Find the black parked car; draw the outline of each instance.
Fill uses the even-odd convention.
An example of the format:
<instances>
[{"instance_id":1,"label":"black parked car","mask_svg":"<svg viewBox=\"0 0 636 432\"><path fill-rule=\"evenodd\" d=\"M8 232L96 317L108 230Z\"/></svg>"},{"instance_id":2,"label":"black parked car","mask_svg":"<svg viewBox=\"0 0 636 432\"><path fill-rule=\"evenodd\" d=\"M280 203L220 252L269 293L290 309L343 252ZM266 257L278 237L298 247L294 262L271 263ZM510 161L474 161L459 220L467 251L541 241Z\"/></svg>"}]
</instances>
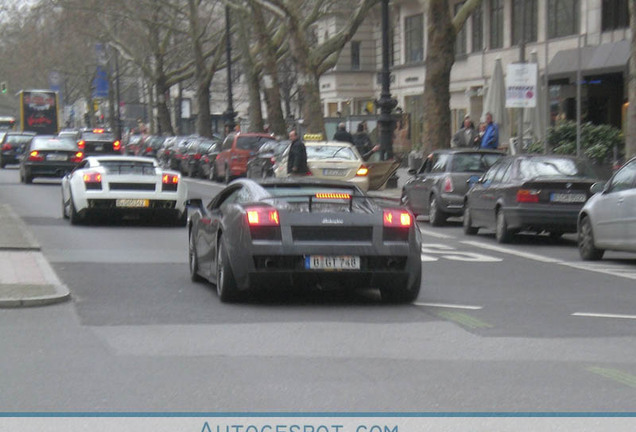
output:
<instances>
[{"instance_id":1,"label":"black parked car","mask_svg":"<svg viewBox=\"0 0 636 432\"><path fill-rule=\"evenodd\" d=\"M291 142L288 140L277 141L275 140L271 140L262 145L254 156L249 159L247 163L247 178L262 179L274 176L274 167L277 161Z\"/></svg>"},{"instance_id":2,"label":"black parked car","mask_svg":"<svg viewBox=\"0 0 636 432\"><path fill-rule=\"evenodd\" d=\"M551 155L534 155L522 154L503 158L490 168L469 191L466 196L464 219L464 233L471 235L476 234L479 228L495 229L497 241L501 243L509 242L514 234L523 231L538 233L547 232L553 237L558 237L565 233L573 233L577 231L577 218L580 210L591 195L590 186L598 180L595 169L588 161L567 156Z\"/></svg>"},{"instance_id":3,"label":"black parked car","mask_svg":"<svg viewBox=\"0 0 636 432\"><path fill-rule=\"evenodd\" d=\"M68 138L44 135L40 135L33 138L26 147L20 162L20 180L24 183L30 184L34 178L38 177L61 178L74 169L84 159L84 153L78 148L77 144L72 138Z\"/></svg>"},{"instance_id":4,"label":"black parked car","mask_svg":"<svg viewBox=\"0 0 636 432\"><path fill-rule=\"evenodd\" d=\"M29 132L7 132L0 141L0 168L5 168L6 165L11 164L18 164L25 148L35 135L35 133Z\"/></svg>"},{"instance_id":5,"label":"black parked car","mask_svg":"<svg viewBox=\"0 0 636 432\"><path fill-rule=\"evenodd\" d=\"M193 173L190 175L212 180L213 173L212 171L216 157L220 150L220 142L213 139L206 139L208 138L200 140L197 151L194 157L194 161L192 165L193 169ZM199 156L197 160L197 155Z\"/></svg>"},{"instance_id":6,"label":"black parked car","mask_svg":"<svg viewBox=\"0 0 636 432\"><path fill-rule=\"evenodd\" d=\"M86 156L93 155L98 155L121 154L121 142L117 140L113 133L103 128L95 128L81 131L77 145L81 151L83 151Z\"/></svg>"},{"instance_id":7,"label":"black parked car","mask_svg":"<svg viewBox=\"0 0 636 432\"><path fill-rule=\"evenodd\" d=\"M143 145L138 151L138 155L140 156L157 158L157 154L167 137L153 135L148 137L143 141Z\"/></svg>"},{"instance_id":8,"label":"black parked car","mask_svg":"<svg viewBox=\"0 0 636 432\"><path fill-rule=\"evenodd\" d=\"M415 215L428 215L430 224L436 226L442 225L449 216L462 216L464 208L464 197L468 190L481 176L490 167L498 160L504 156L503 151L467 149L448 149L438 150L430 153L419 170L413 169L408 171L413 177L403 185L401 200Z\"/></svg>"}]
</instances>

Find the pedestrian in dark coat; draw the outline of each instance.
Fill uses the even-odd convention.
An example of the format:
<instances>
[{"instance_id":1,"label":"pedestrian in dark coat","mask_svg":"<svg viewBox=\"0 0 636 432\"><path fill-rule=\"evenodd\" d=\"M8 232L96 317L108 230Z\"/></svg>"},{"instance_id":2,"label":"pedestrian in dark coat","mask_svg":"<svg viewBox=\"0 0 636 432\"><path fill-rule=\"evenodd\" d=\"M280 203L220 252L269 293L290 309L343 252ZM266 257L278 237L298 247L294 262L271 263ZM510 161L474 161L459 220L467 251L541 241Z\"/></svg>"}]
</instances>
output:
<instances>
[{"instance_id":1,"label":"pedestrian in dark coat","mask_svg":"<svg viewBox=\"0 0 636 432\"><path fill-rule=\"evenodd\" d=\"M333 137L334 142L335 141L348 142L354 144L353 137L346 129L346 127L345 123L340 123L336 132Z\"/></svg>"},{"instance_id":2,"label":"pedestrian in dark coat","mask_svg":"<svg viewBox=\"0 0 636 432\"><path fill-rule=\"evenodd\" d=\"M364 160L367 160L370 155L375 151L379 150L379 146L373 146L371 139L365 129L366 124L362 122L358 124L357 131L353 136L353 142L356 148Z\"/></svg>"},{"instance_id":3,"label":"pedestrian in dark coat","mask_svg":"<svg viewBox=\"0 0 636 432\"><path fill-rule=\"evenodd\" d=\"M304 144L297 134L295 130L292 130L289 134L289 138L291 142L290 148L288 156L287 173L293 176L303 176L308 175L309 171L307 160L306 148Z\"/></svg>"}]
</instances>

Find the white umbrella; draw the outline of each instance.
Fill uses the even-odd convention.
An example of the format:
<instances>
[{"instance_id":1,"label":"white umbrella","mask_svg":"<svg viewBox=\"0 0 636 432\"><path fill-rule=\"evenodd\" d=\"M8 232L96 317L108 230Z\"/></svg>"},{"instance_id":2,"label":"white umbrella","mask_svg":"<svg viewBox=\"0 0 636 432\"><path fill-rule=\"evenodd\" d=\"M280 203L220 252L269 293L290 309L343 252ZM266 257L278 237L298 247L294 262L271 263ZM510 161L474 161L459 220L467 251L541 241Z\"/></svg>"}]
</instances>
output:
<instances>
[{"instance_id":1,"label":"white umbrella","mask_svg":"<svg viewBox=\"0 0 636 432\"><path fill-rule=\"evenodd\" d=\"M535 108L526 108L524 114L524 118L527 123L524 126L524 136L532 136L537 141L543 140L545 119L545 87L542 82L539 71L537 56L537 53L533 51L530 56L530 63L534 63L537 64L537 83L536 106Z\"/></svg>"},{"instance_id":2,"label":"white umbrella","mask_svg":"<svg viewBox=\"0 0 636 432\"><path fill-rule=\"evenodd\" d=\"M505 104L506 97L505 90L505 84L502 63L500 58L496 58L493 73L490 79L484 103L484 113L482 117L482 122L485 121L485 114L488 112L492 113L493 121L499 125L499 146L508 146L509 136L509 124L508 113Z\"/></svg>"}]
</instances>

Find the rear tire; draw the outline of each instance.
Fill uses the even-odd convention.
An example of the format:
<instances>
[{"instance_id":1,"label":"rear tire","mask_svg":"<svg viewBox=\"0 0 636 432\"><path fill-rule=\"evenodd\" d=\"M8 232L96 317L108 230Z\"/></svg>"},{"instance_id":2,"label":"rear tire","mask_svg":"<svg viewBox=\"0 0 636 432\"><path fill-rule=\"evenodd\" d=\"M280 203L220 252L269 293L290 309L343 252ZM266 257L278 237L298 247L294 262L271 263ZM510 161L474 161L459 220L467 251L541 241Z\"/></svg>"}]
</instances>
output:
<instances>
[{"instance_id":1,"label":"rear tire","mask_svg":"<svg viewBox=\"0 0 636 432\"><path fill-rule=\"evenodd\" d=\"M580 255L583 260L592 261L600 260L604 254L604 250L596 247L594 241L593 229L588 217L584 217L581 222L578 238L578 246Z\"/></svg>"},{"instance_id":2,"label":"rear tire","mask_svg":"<svg viewBox=\"0 0 636 432\"><path fill-rule=\"evenodd\" d=\"M229 168L228 166L225 166L224 179L224 183L228 185L231 179L230 175Z\"/></svg>"},{"instance_id":3,"label":"rear tire","mask_svg":"<svg viewBox=\"0 0 636 432\"><path fill-rule=\"evenodd\" d=\"M430 200L429 205L429 222L431 226L441 226L445 223L446 219L446 215L440 210L437 197L433 195Z\"/></svg>"},{"instance_id":4,"label":"rear tire","mask_svg":"<svg viewBox=\"0 0 636 432\"><path fill-rule=\"evenodd\" d=\"M84 219L84 218L80 217L74 205L73 200L71 195L70 199L69 208L69 217L71 225L78 225L83 223Z\"/></svg>"},{"instance_id":5,"label":"rear tire","mask_svg":"<svg viewBox=\"0 0 636 432\"><path fill-rule=\"evenodd\" d=\"M32 184L33 182L33 176L27 172L25 170L24 180L25 184Z\"/></svg>"},{"instance_id":6,"label":"rear tire","mask_svg":"<svg viewBox=\"0 0 636 432\"><path fill-rule=\"evenodd\" d=\"M512 239L513 233L508 227L504 212L503 210L499 209L496 216L496 231L495 233L497 242L502 244L505 243L509 243Z\"/></svg>"},{"instance_id":7,"label":"rear tire","mask_svg":"<svg viewBox=\"0 0 636 432\"><path fill-rule=\"evenodd\" d=\"M65 205L63 194L62 197L62 213L63 219L69 219L69 216L67 210L66 203Z\"/></svg>"},{"instance_id":8,"label":"rear tire","mask_svg":"<svg viewBox=\"0 0 636 432\"><path fill-rule=\"evenodd\" d=\"M209 175L209 180L213 181L217 181L216 165L213 161L210 166Z\"/></svg>"},{"instance_id":9,"label":"rear tire","mask_svg":"<svg viewBox=\"0 0 636 432\"><path fill-rule=\"evenodd\" d=\"M216 277L216 287L218 296L221 302L228 303L237 301L239 297L239 293L237 287L225 248L224 243L222 238L220 238L217 250Z\"/></svg>"},{"instance_id":10,"label":"rear tire","mask_svg":"<svg viewBox=\"0 0 636 432\"><path fill-rule=\"evenodd\" d=\"M476 235L478 232L479 228L472 225L472 218L470 213L470 209L467 207L465 207L463 219L463 231L465 235Z\"/></svg>"},{"instance_id":11,"label":"rear tire","mask_svg":"<svg viewBox=\"0 0 636 432\"><path fill-rule=\"evenodd\" d=\"M421 270L419 273L409 286L408 282L407 285L403 287L386 287L380 288L381 299L384 303L399 304L404 304L411 303L416 300L420 292L421 280Z\"/></svg>"},{"instance_id":12,"label":"rear tire","mask_svg":"<svg viewBox=\"0 0 636 432\"><path fill-rule=\"evenodd\" d=\"M187 210L185 210L179 215L178 213L175 217L174 221L174 225L178 227L182 227L186 226L187 222Z\"/></svg>"}]
</instances>

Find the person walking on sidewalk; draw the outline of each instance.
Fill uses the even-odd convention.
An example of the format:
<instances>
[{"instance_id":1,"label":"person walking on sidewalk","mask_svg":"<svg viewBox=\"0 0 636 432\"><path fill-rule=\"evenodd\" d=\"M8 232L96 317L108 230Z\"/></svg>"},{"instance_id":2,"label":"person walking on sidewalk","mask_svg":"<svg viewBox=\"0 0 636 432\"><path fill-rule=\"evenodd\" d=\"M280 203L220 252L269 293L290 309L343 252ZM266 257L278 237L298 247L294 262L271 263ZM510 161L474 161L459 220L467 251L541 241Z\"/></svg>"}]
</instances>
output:
<instances>
[{"instance_id":1,"label":"person walking on sidewalk","mask_svg":"<svg viewBox=\"0 0 636 432\"><path fill-rule=\"evenodd\" d=\"M499 138L498 126L493 120L492 114L489 111L486 115L486 128L483 136L481 142L480 148L485 149L497 149L499 144L498 140Z\"/></svg>"},{"instance_id":2,"label":"person walking on sidewalk","mask_svg":"<svg viewBox=\"0 0 636 432\"><path fill-rule=\"evenodd\" d=\"M288 158L287 171L288 175L293 176L304 176L309 174L309 169L307 163L306 147L302 141L298 136L296 131L292 130L289 134L289 138L291 142Z\"/></svg>"},{"instance_id":3,"label":"person walking on sidewalk","mask_svg":"<svg viewBox=\"0 0 636 432\"><path fill-rule=\"evenodd\" d=\"M334 142L335 141L348 142L352 144L354 144L353 137L346 129L346 127L345 123L340 123L336 132L333 137Z\"/></svg>"}]
</instances>

